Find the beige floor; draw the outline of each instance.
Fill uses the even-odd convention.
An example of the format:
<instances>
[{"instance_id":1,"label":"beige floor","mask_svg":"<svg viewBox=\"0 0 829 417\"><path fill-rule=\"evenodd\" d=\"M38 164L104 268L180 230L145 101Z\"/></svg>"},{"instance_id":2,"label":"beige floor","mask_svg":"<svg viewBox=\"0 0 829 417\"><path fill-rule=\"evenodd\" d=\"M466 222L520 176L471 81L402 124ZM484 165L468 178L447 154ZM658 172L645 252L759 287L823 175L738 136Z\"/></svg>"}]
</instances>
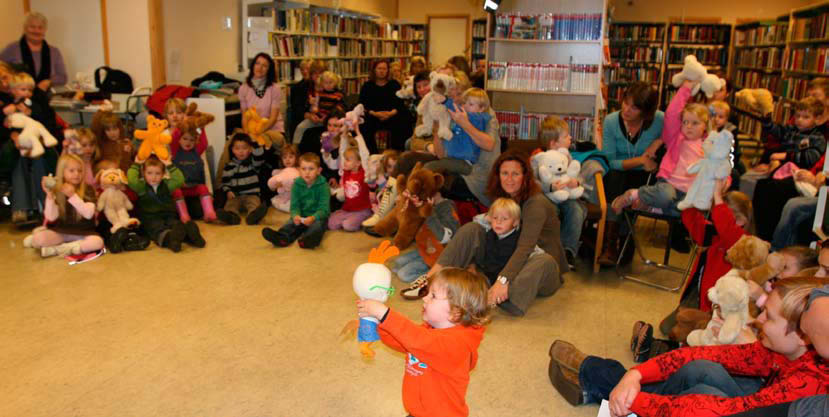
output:
<instances>
[{"instance_id":1,"label":"beige floor","mask_svg":"<svg viewBox=\"0 0 829 417\"><path fill-rule=\"evenodd\" d=\"M379 240L360 234L329 232L318 250L276 249L260 237L261 226L201 226L209 246L201 250L186 248L180 255L152 246L145 252L111 255L75 267L60 259L42 259L32 250L22 248L23 233L6 224L0 225L0 255L5 269L0 280L0 387L0 416L405 416L400 394L404 357L382 346L371 364L361 360L354 340L342 341L337 335L344 324L356 316L350 274ZM675 305L677 295L620 280L610 271L592 276L584 265L577 272L568 274L565 286L553 297L537 300L525 318L516 319L497 312L481 346L478 366L472 375L467 398L473 416L595 416L597 406L573 408L555 392L547 377L548 347L557 338L565 338L590 353L615 357L630 366L629 338L632 323L639 318L655 322ZM407 302L395 296L389 304L419 322L420 302ZM279 224L285 216L271 211L265 223Z\"/></svg>"}]
</instances>

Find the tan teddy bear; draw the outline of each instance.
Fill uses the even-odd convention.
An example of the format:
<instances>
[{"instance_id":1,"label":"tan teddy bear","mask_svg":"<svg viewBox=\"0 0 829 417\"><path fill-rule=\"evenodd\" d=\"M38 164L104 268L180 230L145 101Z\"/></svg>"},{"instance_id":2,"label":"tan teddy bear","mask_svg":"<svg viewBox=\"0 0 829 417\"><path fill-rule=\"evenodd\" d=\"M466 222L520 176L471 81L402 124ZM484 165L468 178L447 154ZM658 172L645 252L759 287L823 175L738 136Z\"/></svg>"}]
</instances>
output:
<instances>
[{"instance_id":1,"label":"tan teddy bear","mask_svg":"<svg viewBox=\"0 0 829 417\"><path fill-rule=\"evenodd\" d=\"M250 107L243 115L243 131L246 133L261 146L269 149L272 145L272 141L270 137L265 134L266 127L268 123L268 119L262 118L254 107Z\"/></svg>"},{"instance_id":2,"label":"tan teddy bear","mask_svg":"<svg viewBox=\"0 0 829 417\"><path fill-rule=\"evenodd\" d=\"M714 315L703 330L695 330L689 333L686 339L688 346L702 346L751 343L757 340L748 326L751 318L749 314L749 287L745 280L738 275L726 274L717 281L714 287L710 288L708 292L708 297L715 306Z\"/></svg>"},{"instance_id":3,"label":"tan teddy bear","mask_svg":"<svg viewBox=\"0 0 829 417\"><path fill-rule=\"evenodd\" d=\"M96 180L101 186L103 190L98 199L96 208L98 212L103 211L106 217L112 225L109 232L114 233L121 228L129 228L137 226L140 224L139 220L130 217L127 211L132 209L133 206L125 193L121 190L121 186L127 184L127 179L124 173L120 169L114 168L100 170L96 176Z\"/></svg>"},{"instance_id":4,"label":"tan teddy bear","mask_svg":"<svg viewBox=\"0 0 829 417\"><path fill-rule=\"evenodd\" d=\"M773 97L770 91L766 89L758 88L760 89L743 89L737 92L735 95L737 102L746 104L745 105L749 108L757 111L764 116L773 112L774 106Z\"/></svg>"},{"instance_id":5,"label":"tan teddy bear","mask_svg":"<svg viewBox=\"0 0 829 417\"><path fill-rule=\"evenodd\" d=\"M170 154L167 145L171 143L172 138L169 134L164 132L168 125L168 121L161 119L157 119L151 115L147 117L147 130L136 130L134 134L135 138L142 141L137 156L137 162L142 163L153 153L161 160L169 160Z\"/></svg>"}]
</instances>

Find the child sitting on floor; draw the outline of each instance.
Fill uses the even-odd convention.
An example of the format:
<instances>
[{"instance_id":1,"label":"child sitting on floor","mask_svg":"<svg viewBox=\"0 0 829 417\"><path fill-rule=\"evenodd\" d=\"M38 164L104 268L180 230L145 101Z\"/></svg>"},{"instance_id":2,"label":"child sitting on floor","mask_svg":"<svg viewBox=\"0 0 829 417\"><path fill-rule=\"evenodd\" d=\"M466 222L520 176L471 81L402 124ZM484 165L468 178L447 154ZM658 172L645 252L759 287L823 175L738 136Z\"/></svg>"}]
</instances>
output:
<instances>
[{"instance_id":1,"label":"child sitting on floor","mask_svg":"<svg viewBox=\"0 0 829 417\"><path fill-rule=\"evenodd\" d=\"M442 147L445 151L445 157L425 164L424 168L441 173L452 173L462 175L470 175L472 167L477 161L480 155L481 149L466 131L453 121L451 124L452 136L451 140L440 139ZM485 131L492 116L488 113L490 105L488 95L484 90L477 88L469 88L461 96L462 105L458 106L447 98L446 106L449 110L466 112L471 125L479 131Z\"/></svg>"},{"instance_id":2,"label":"child sitting on floor","mask_svg":"<svg viewBox=\"0 0 829 417\"><path fill-rule=\"evenodd\" d=\"M95 190L97 186L94 174L94 167L100 158L101 152L99 145L99 141L93 131L87 128L75 129L75 138L78 142L78 147L74 150L74 146L64 147L63 153L73 153L84 161L84 169L85 175L84 180L86 184Z\"/></svg>"},{"instance_id":3,"label":"child sitting on floor","mask_svg":"<svg viewBox=\"0 0 829 417\"><path fill-rule=\"evenodd\" d=\"M290 212L291 188L294 182L299 176L299 171L296 166L297 164L298 150L297 145L291 144L286 144L282 146L281 155L282 168L273 170L272 175L267 184L269 188L277 193L271 200L272 205L277 209L284 212Z\"/></svg>"},{"instance_id":4,"label":"child sitting on floor","mask_svg":"<svg viewBox=\"0 0 829 417\"><path fill-rule=\"evenodd\" d=\"M404 316L376 300L361 300L357 302L358 314L362 317L374 317L380 321L379 329L380 337L386 345L393 349L407 354L403 385L403 404L408 414L416 416L466 416L470 414L465 399L471 371L476 365L478 357L477 351L489 320L489 309L487 303L487 287L485 279L472 272L457 268L446 268L434 275L429 285L429 292L423 299L422 325L418 326Z\"/></svg>"},{"instance_id":5,"label":"child sitting on floor","mask_svg":"<svg viewBox=\"0 0 829 417\"><path fill-rule=\"evenodd\" d=\"M228 148L232 154L231 159L225 164L222 175L221 191L225 193L227 198L224 208L216 213L219 220L229 225L237 225L241 223L241 214L247 213L246 221L248 225L258 224L267 212L267 205L260 200L260 185L258 172L264 161L264 152L262 147L257 144L246 133L237 133L231 138Z\"/></svg>"},{"instance_id":6,"label":"child sitting on floor","mask_svg":"<svg viewBox=\"0 0 829 417\"><path fill-rule=\"evenodd\" d=\"M172 160L176 167L183 173L185 181L183 186L173 191L173 197L181 222L187 224L191 219L185 198L190 197L198 197L202 208L203 220L207 222L217 221L217 215L214 209L212 194L206 185L205 165L202 156L208 145L206 136L203 130L191 125L186 127L173 130L171 149Z\"/></svg>"},{"instance_id":7,"label":"child sitting on floor","mask_svg":"<svg viewBox=\"0 0 829 417\"><path fill-rule=\"evenodd\" d=\"M320 158L314 153L305 153L299 157L299 165L300 177L295 180L291 190L290 219L277 231L267 227L262 230L263 237L275 246L286 247L296 240L301 248L310 249L317 247L321 243L330 213L330 192L327 182L321 175Z\"/></svg>"},{"instance_id":8,"label":"child sitting on floor","mask_svg":"<svg viewBox=\"0 0 829 417\"><path fill-rule=\"evenodd\" d=\"M131 140L127 136L126 129L121 118L117 115L109 111L99 111L94 115L91 127L99 141L101 149L101 159L114 162L122 171L127 172L133 161L133 145Z\"/></svg>"},{"instance_id":9,"label":"child sitting on floor","mask_svg":"<svg viewBox=\"0 0 829 417\"><path fill-rule=\"evenodd\" d=\"M366 181L366 172L368 168L368 162L369 152L363 138L360 134L357 126L355 126L356 134L354 138L358 146L349 146L348 133L344 133L340 139L339 164L340 183L337 198L344 202L342 209L333 212L328 220L328 229L333 230L341 229L351 232L360 230L361 223L372 215L369 186Z\"/></svg>"},{"instance_id":10,"label":"child sitting on floor","mask_svg":"<svg viewBox=\"0 0 829 417\"><path fill-rule=\"evenodd\" d=\"M426 274L437 261L445 246L460 226L458 217L452 200L444 199L438 192L432 200L433 210L418 230L415 236L416 249L395 258L393 270L401 281L409 283ZM408 200L404 204L410 204Z\"/></svg>"}]
</instances>

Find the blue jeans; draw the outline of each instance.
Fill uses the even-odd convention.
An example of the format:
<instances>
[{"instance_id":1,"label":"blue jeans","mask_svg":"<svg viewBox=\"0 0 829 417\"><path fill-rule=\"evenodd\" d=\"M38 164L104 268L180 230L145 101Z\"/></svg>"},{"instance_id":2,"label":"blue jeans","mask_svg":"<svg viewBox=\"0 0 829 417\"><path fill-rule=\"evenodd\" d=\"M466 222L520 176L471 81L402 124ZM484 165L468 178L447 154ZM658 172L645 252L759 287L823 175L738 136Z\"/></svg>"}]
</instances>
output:
<instances>
[{"instance_id":1,"label":"blue jeans","mask_svg":"<svg viewBox=\"0 0 829 417\"><path fill-rule=\"evenodd\" d=\"M734 397L750 395L760 389L765 384L761 378L738 377L732 376L718 363L705 360L695 360L684 365L665 381L642 385L641 391L661 395L675 395L698 394L714 395L724 397ZM585 402L590 403L600 403L602 399L608 400L611 392L627 371L622 364L614 360L588 356L582 364L579 371L579 382L585 394Z\"/></svg>"},{"instance_id":2,"label":"blue jeans","mask_svg":"<svg viewBox=\"0 0 829 417\"><path fill-rule=\"evenodd\" d=\"M47 175L47 170L46 163L43 157L35 159L20 157L12 173L12 210L16 211L20 210L24 211L29 210L42 210L45 200L45 195L41 186L42 178Z\"/></svg>"},{"instance_id":3,"label":"blue jeans","mask_svg":"<svg viewBox=\"0 0 829 417\"><path fill-rule=\"evenodd\" d=\"M816 214L818 199L817 197L796 197L789 200L785 205L782 212L781 217L774 231L772 242L772 249L776 250L806 242L798 242L798 231L804 222L811 222Z\"/></svg>"},{"instance_id":4,"label":"blue jeans","mask_svg":"<svg viewBox=\"0 0 829 417\"><path fill-rule=\"evenodd\" d=\"M427 273L430 268L419 254L418 249L399 255L394 261L394 266L391 270L397 274L401 281L408 283L413 281L422 275Z\"/></svg>"},{"instance_id":5,"label":"blue jeans","mask_svg":"<svg viewBox=\"0 0 829 417\"><path fill-rule=\"evenodd\" d=\"M556 203L561 221L561 241L563 248L570 251L575 255L577 254L584 222L587 216L587 210L585 206L577 200L567 200L560 203Z\"/></svg>"},{"instance_id":6,"label":"blue jeans","mask_svg":"<svg viewBox=\"0 0 829 417\"><path fill-rule=\"evenodd\" d=\"M685 197L685 193L676 189L664 179L659 179L656 184L643 186L639 188L638 195L640 201L650 207L661 209L664 215L674 216L679 217L681 213L677 208L676 204Z\"/></svg>"}]
</instances>

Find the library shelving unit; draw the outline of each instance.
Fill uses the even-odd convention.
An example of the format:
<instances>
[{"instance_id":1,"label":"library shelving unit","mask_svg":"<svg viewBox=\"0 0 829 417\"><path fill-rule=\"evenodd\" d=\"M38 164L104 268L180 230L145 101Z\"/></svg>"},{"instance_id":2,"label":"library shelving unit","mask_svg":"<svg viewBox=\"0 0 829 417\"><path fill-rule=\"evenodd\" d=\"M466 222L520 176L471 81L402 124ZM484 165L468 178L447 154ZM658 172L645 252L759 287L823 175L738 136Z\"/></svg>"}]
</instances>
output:
<instances>
[{"instance_id":1,"label":"library shelving unit","mask_svg":"<svg viewBox=\"0 0 829 417\"><path fill-rule=\"evenodd\" d=\"M728 70L732 28L731 24L710 23L669 22L666 44L667 52L665 59L665 70L663 74L661 107L665 109L677 90L671 84L672 77L677 73L681 72L684 62L684 58L688 55L695 55L700 63L704 65L709 73L727 74Z\"/></svg>"},{"instance_id":2,"label":"library shelving unit","mask_svg":"<svg viewBox=\"0 0 829 417\"><path fill-rule=\"evenodd\" d=\"M608 88L608 113L617 110L621 107L620 100L626 88L634 81L641 81L650 82L660 93L665 53L665 39L667 31L667 24L663 22L623 22L618 21L609 23L608 39L610 50L611 63L604 68L604 81Z\"/></svg>"},{"instance_id":3,"label":"library shelving unit","mask_svg":"<svg viewBox=\"0 0 829 417\"><path fill-rule=\"evenodd\" d=\"M790 16L790 28L787 48L783 58L783 76L782 87L779 92L785 101L792 101L804 98L809 80L818 77L829 77L829 1L818 4L792 10ZM782 119L787 121L791 114L791 109L787 107L782 110Z\"/></svg>"},{"instance_id":4,"label":"library shelving unit","mask_svg":"<svg viewBox=\"0 0 829 417\"><path fill-rule=\"evenodd\" d=\"M607 7L606 0L561 0L554 2L542 0L503 0L497 12L488 15L486 53L486 88L501 125L500 135L510 148L532 149L538 147L537 134L538 124L549 114L561 115L570 125L571 134L575 141L592 141L601 146L600 136L596 131L604 104L599 87L599 77L601 73L604 25Z\"/></svg>"},{"instance_id":5,"label":"library shelving unit","mask_svg":"<svg viewBox=\"0 0 829 417\"><path fill-rule=\"evenodd\" d=\"M471 56L472 70L474 71L478 69L478 62L486 58L487 23L487 19L482 18L480 19L476 19L472 21L472 37L470 58Z\"/></svg>"}]
</instances>

